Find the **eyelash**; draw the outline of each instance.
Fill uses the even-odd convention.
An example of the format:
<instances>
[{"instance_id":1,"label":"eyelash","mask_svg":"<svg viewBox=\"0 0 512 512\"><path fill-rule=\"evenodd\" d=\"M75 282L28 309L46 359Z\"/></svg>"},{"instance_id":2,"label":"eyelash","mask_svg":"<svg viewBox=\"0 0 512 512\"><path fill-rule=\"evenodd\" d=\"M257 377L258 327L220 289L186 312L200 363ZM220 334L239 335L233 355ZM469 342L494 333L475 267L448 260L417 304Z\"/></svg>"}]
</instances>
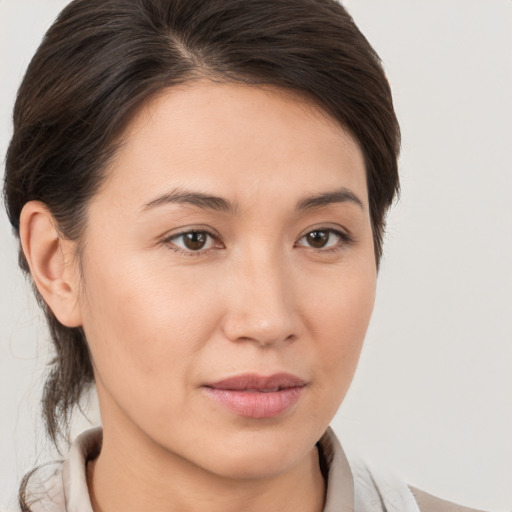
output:
<instances>
[{"instance_id":1,"label":"eyelash","mask_svg":"<svg viewBox=\"0 0 512 512\"><path fill-rule=\"evenodd\" d=\"M164 239L163 243L170 249L181 255L188 256L202 256L215 248L200 249L196 251L183 249L175 245L174 241L186 235L193 234L203 234L215 240L219 239L218 235L207 230L204 229L190 230L175 234ZM318 253L330 253L340 251L344 247L352 245L355 242L352 236L345 232L334 228L320 227L309 231L300 237L296 243L314 232L324 232L339 238L339 242L332 247L324 248L318 248L310 247L308 248Z\"/></svg>"},{"instance_id":2,"label":"eyelash","mask_svg":"<svg viewBox=\"0 0 512 512\"><path fill-rule=\"evenodd\" d=\"M170 249L181 255L194 257L203 255L211 251L214 248L202 249L196 251L183 249L175 245L174 241L186 235L193 234L202 234L206 235L212 239L216 240L220 237L216 234L204 229L191 229L170 236L164 239L163 243Z\"/></svg>"},{"instance_id":3,"label":"eyelash","mask_svg":"<svg viewBox=\"0 0 512 512\"><path fill-rule=\"evenodd\" d=\"M317 232L321 232L328 233L330 238L331 235L338 237L339 241L334 246L326 248L320 248L308 247L312 250L318 253L324 254L337 252L341 250L345 247L352 245L354 241L353 237L346 232L337 229L326 227L322 227L313 229L301 236L298 240L299 241L303 239L312 233Z\"/></svg>"}]
</instances>

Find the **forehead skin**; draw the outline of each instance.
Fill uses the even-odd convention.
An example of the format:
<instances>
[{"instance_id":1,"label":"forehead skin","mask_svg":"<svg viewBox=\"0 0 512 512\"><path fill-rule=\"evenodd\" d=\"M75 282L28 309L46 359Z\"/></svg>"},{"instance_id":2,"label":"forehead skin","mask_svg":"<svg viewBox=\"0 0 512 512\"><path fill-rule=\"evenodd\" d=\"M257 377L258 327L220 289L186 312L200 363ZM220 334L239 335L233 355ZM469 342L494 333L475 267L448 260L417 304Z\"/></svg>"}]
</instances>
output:
<instances>
[{"instance_id":1,"label":"forehead skin","mask_svg":"<svg viewBox=\"0 0 512 512\"><path fill-rule=\"evenodd\" d=\"M238 196L244 190L246 198L255 197L259 181L270 185L276 175L278 181L283 169L275 169L276 160L286 163L290 184L296 183L300 187L302 177L309 179L315 170L336 161L344 174L345 185L349 190L359 190L358 196L367 209L368 202L364 169L364 158L357 142L337 122L302 93L267 87L256 87L239 84L225 84L202 80L163 90L152 97L139 108L122 136L120 149L111 163L105 185L113 180L119 182L108 189L116 195L116 202L123 199L123 189L141 192L149 191L156 186L160 172L168 173L174 169L173 186L180 187L180 174L185 177L189 187L196 173L201 175L198 185ZM257 113L266 107L279 122L271 124ZM231 180L222 181L228 171L237 173L237 192ZM330 183L319 184L319 191L330 187ZM276 195L283 201L282 191L276 190ZM240 160L240 149L244 152L244 160ZM151 155L151 163L143 160ZM310 152L312 143L317 150ZM209 184L207 178L205 171L210 175ZM275 103L276 95L281 101Z\"/></svg>"}]
</instances>

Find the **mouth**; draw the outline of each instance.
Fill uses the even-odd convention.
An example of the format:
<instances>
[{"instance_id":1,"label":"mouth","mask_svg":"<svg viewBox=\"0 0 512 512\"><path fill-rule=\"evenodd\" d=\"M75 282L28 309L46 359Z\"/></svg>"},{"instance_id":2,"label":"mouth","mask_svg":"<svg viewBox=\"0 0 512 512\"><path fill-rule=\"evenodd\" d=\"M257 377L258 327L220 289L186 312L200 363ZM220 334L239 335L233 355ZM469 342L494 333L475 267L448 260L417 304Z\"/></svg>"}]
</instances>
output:
<instances>
[{"instance_id":1,"label":"mouth","mask_svg":"<svg viewBox=\"0 0 512 512\"><path fill-rule=\"evenodd\" d=\"M306 386L305 381L293 375L285 373L281 373L268 376L261 376L254 374L246 374L225 379L204 385L203 389L206 395L233 413L243 417L259 419L276 417L288 410L299 400Z\"/></svg>"}]
</instances>

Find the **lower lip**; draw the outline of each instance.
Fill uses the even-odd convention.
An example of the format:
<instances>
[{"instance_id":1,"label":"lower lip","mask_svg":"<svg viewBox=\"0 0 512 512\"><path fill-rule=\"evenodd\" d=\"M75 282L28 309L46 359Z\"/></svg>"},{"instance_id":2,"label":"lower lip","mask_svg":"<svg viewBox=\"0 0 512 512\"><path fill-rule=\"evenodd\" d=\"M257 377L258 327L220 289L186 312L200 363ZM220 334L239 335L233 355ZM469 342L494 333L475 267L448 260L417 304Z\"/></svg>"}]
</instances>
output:
<instances>
[{"instance_id":1,"label":"lower lip","mask_svg":"<svg viewBox=\"0 0 512 512\"><path fill-rule=\"evenodd\" d=\"M278 416L286 411L294 405L299 399L304 387L298 386L274 392L261 392L247 391L229 390L204 387L204 391L213 399L224 406L232 412L238 415L250 418L272 418Z\"/></svg>"}]
</instances>

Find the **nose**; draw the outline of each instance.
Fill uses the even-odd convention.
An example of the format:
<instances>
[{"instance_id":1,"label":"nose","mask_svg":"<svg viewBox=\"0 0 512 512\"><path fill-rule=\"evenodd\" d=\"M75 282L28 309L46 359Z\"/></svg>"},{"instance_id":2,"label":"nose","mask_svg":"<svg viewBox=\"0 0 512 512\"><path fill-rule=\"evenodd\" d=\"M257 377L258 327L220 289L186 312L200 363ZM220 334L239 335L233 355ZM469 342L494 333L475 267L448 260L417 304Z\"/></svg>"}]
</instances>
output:
<instances>
[{"instance_id":1,"label":"nose","mask_svg":"<svg viewBox=\"0 0 512 512\"><path fill-rule=\"evenodd\" d=\"M229 298L223 322L223 330L226 337L230 340L236 342L245 341L252 342L261 347L269 347L279 343L292 341L299 336L300 322L291 272L287 265L276 258L260 257L254 257L239 263L231 268L224 284L228 287L225 291Z\"/></svg>"}]
</instances>

